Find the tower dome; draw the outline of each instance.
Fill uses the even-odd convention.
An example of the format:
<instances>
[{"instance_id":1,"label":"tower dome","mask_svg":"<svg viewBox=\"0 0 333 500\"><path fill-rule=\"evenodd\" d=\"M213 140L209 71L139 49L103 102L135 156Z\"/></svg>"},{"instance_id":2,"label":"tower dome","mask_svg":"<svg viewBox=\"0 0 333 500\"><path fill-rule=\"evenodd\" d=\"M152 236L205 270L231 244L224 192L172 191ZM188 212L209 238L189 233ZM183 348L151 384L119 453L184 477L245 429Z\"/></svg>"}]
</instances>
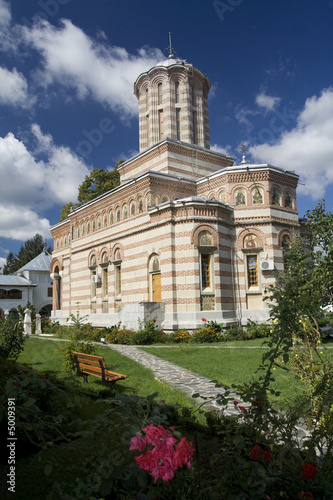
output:
<instances>
[{"instance_id":1,"label":"tower dome","mask_svg":"<svg viewBox=\"0 0 333 500\"><path fill-rule=\"evenodd\" d=\"M208 93L211 86L209 78L203 72L184 60L176 57L172 51L168 58L158 63L148 71L139 75L134 85L134 92L139 102L139 133L140 151L148 148L166 137L210 149L208 109Z\"/></svg>"}]
</instances>

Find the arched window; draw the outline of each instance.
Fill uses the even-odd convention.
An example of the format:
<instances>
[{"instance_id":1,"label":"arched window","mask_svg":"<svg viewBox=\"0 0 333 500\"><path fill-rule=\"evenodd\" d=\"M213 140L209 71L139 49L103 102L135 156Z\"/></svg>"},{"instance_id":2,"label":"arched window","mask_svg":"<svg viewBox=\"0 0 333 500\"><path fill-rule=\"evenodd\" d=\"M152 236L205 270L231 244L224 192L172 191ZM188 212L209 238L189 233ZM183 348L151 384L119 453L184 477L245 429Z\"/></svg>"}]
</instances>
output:
<instances>
[{"instance_id":1,"label":"arched window","mask_svg":"<svg viewBox=\"0 0 333 500\"><path fill-rule=\"evenodd\" d=\"M142 213L143 211L143 200L141 196L139 196L137 201L138 213Z\"/></svg>"},{"instance_id":2,"label":"arched window","mask_svg":"<svg viewBox=\"0 0 333 500\"><path fill-rule=\"evenodd\" d=\"M119 222L121 220L121 216L120 209L118 206L116 209L116 222Z\"/></svg>"},{"instance_id":3,"label":"arched window","mask_svg":"<svg viewBox=\"0 0 333 500\"><path fill-rule=\"evenodd\" d=\"M169 197L168 196L164 194L165 195L162 195L161 199L161 203L163 203L169 201Z\"/></svg>"},{"instance_id":4,"label":"arched window","mask_svg":"<svg viewBox=\"0 0 333 500\"><path fill-rule=\"evenodd\" d=\"M263 192L261 188L257 187L251 190L252 204L262 204L263 202Z\"/></svg>"},{"instance_id":5,"label":"arched window","mask_svg":"<svg viewBox=\"0 0 333 500\"><path fill-rule=\"evenodd\" d=\"M149 276L150 298L151 302L162 302L161 274L160 269L160 263L158 255L154 254L149 258Z\"/></svg>"},{"instance_id":6,"label":"arched window","mask_svg":"<svg viewBox=\"0 0 333 500\"><path fill-rule=\"evenodd\" d=\"M159 83L158 86L158 103L161 104L163 103L163 88L161 83Z\"/></svg>"},{"instance_id":7,"label":"arched window","mask_svg":"<svg viewBox=\"0 0 333 500\"><path fill-rule=\"evenodd\" d=\"M102 225L102 220L101 216L98 216L97 223L97 229L101 229Z\"/></svg>"},{"instance_id":8,"label":"arched window","mask_svg":"<svg viewBox=\"0 0 333 500\"><path fill-rule=\"evenodd\" d=\"M133 216L135 215L135 202L133 201L131 201L130 206L130 215Z\"/></svg>"},{"instance_id":9,"label":"arched window","mask_svg":"<svg viewBox=\"0 0 333 500\"><path fill-rule=\"evenodd\" d=\"M178 103L180 102L180 87L179 82L176 82L175 85L175 102Z\"/></svg>"},{"instance_id":10,"label":"arched window","mask_svg":"<svg viewBox=\"0 0 333 500\"><path fill-rule=\"evenodd\" d=\"M281 193L278 188L273 188L272 195L272 204L275 205L280 206L281 204Z\"/></svg>"},{"instance_id":11,"label":"arched window","mask_svg":"<svg viewBox=\"0 0 333 500\"><path fill-rule=\"evenodd\" d=\"M113 223L113 212L114 211L110 210L109 215L109 224L112 225Z\"/></svg>"},{"instance_id":12,"label":"arched window","mask_svg":"<svg viewBox=\"0 0 333 500\"><path fill-rule=\"evenodd\" d=\"M122 290L122 276L121 263L122 257L121 252L119 248L117 248L114 255L115 256L115 260L114 264L115 268L115 291L116 299L120 301Z\"/></svg>"},{"instance_id":13,"label":"arched window","mask_svg":"<svg viewBox=\"0 0 333 500\"><path fill-rule=\"evenodd\" d=\"M293 197L289 190L285 194L284 204L286 208L293 208Z\"/></svg>"},{"instance_id":14,"label":"arched window","mask_svg":"<svg viewBox=\"0 0 333 500\"><path fill-rule=\"evenodd\" d=\"M198 240L198 244L200 247L203 246L212 246L213 244L213 240L212 236L210 232L206 230L199 232Z\"/></svg>"},{"instance_id":15,"label":"arched window","mask_svg":"<svg viewBox=\"0 0 333 500\"><path fill-rule=\"evenodd\" d=\"M243 242L243 248L257 248L259 245L258 238L253 234L249 234L245 236Z\"/></svg>"},{"instance_id":16,"label":"arched window","mask_svg":"<svg viewBox=\"0 0 333 500\"><path fill-rule=\"evenodd\" d=\"M226 204L226 193L223 191L221 191L219 197L219 199L221 203Z\"/></svg>"},{"instance_id":17,"label":"arched window","mask_svg":"<svg viewBox=\"0 0 333 500\"><path fill-rule=\"evenodd\" d=\"M103 215L103 227L106 227L107 225L107 215L105 212Z\"/></svg>"},{"instance_id":18,"label":"arched window","mask_svg":"<svg viewBox=\"0 0 333 500\"><path fill-rule=\"evenodd\" d=\"M289 249L291 245L291 239L289 235L288 234L284 234L286 235L283 235L281 241L281 245L283 249Z\"/></svg>"},{"instance_id":19,"label":"arched window","mask_svg":"<svg viewBox=\"0 0 333 500\"><path fill-rule=\"evenodd\" d=\"M244 189L240 188L236 190L234 195L235 199L235 203L237 206L241 205L245 205L246 203L245 193Z\"/></svg>"},{"instance_id":20,"label":"arched window","mask_svg":"<svg viewBox=\"0 0 333 500\"><path fill-rule=\"evenodd\" d=\"M107 297L108 295L108 268L109 260L107 252L102 253L102 265L101 263L102 271L102 293L103 297Z\"/></svg>"},{"instance_id":21,"label":"arched window","mask_svg":"<svg viewBox=\"0 0 333 500\"><path fill-rule=\"evenodd\" d=\"M96 229L96 223L95 218L93 218L91 223L92 231L93 233Z\"/></svg>"},{"instance_id":22,"label":"arched window","mask_svg":"<svg viewBox=\"0 0 333 500\"><path fill-rule=\"evenodd\" d=\"M123 213L123 218L124 220L127 219L128 215L128 211L127 204L124 204L122 209Z\"/></svg>"},{"instance_id":23,"label":"arched window","mask_svg":"<svg viewBox=\"0 0 333 500\"><path fill-rule=\"evenodd\" d=\"M177 140L180 141L181 139L181 123L180 110L178 107L176 110L176 128Z\"/></svg>"},{"instance_id":24,"label":"arched window","mask_svg":"<svg viewBox=\"0 0 333 500\"><path fill-rule=\"evenodd\" d=\"M156 195L154 193L150 192L149 192L146 197L146 201L147 209L151 208L151 207L156 205L157 203Z\"/></svg>"}]
</instances>

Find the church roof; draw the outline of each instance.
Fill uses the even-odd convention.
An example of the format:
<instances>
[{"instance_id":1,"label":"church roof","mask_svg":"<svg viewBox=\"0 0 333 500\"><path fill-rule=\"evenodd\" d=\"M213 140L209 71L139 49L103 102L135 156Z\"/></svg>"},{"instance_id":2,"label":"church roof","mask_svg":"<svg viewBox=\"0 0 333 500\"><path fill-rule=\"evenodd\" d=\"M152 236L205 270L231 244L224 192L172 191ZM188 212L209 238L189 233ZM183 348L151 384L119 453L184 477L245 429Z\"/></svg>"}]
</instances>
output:
<instances>
[{"instance_id":1,"label":"church roof","mask_svg":"<svg viewBox=\"0 0 333 500\"><path fill-rule=\"evenodd\" d=\"M175 64L185 64L186 62L185 60L178 58L177 59L172 57L170 59L170 57L156 64L156 66L159 66L168 67Z\"/></svg>"},{"instance_id":2,"label":"church roof","mask_svg":"<svg viewBox=\"0 0 333 500\"><path fill-rule=\"evenodd\" d=\"M17 273L25 271L49 271L51 263L52 257L46 250L43 250L39 255L23 266L17 271Z\"/></svg>"}]
</instances>

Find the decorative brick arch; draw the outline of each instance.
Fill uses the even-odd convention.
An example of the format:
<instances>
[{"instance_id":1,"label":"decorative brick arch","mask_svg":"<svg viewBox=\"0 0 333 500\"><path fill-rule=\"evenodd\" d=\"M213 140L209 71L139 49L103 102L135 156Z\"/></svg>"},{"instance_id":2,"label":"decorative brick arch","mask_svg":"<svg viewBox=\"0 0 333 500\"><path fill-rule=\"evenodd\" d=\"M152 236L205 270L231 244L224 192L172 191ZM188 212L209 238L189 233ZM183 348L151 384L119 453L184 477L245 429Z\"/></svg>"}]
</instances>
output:
<instances>
[{"instance_id":1,"label":"decorative brick arch","mask_svg":"<svg viewBox=\"0 0 333 500\"><path fill-rule=\"evenodd\" d=\"M287 229L283 229L279 231L278 236L278 246L281 247L282 247L282 242L284 237L287 236L289 237L291 243L292 239L292 233Z\"/></svg>"},{"instance_id":2,"label":"decorative brick arch","mask_svg":"<svg viewBox=\"0 0 333 500\"><path fill-rule=\"evenodd\" d=\"M249 196L250 196L248 188L243 185L237 185L232 189L231 196L231 203L232 205L236 205L235 195L238 190L242 190L245 194L245 204L240 204L236 206L245 206L249 205Z\"/></svg>"},{"instance_id":3,"label":"decorative brick arch","mask_svg":"<svg viewBox=\"0 0 333 500\"><path fill-rule=\"evenodd\" d=\"M261 230L254 228L246 228L241 231L238 235L236 239L236 251L238 251L244 248L243 243L245 237L251 234L254 234L257 238L259 243L259 247L264 248L265 248L266 244L266 238L264 234Z\"/></svg>"},{"instance_id":4,"label":"decorative brick arch","mask_svg":"<svg viewBox=\"0 0 333 500\"><path fill-rule=\"evenodd\" d=\"M103 260L102 258L105 252L107 255L109 260L110 260L109 251L109 249L105 246L100 250L99 254L99 258L98 260L99 264L103 264Z\"/></svg>"},{"instance_id":5,"label":"decorative brick arch","mask_svg":"<svg viewBox=\"0 0 333 500\"><path fill-rule=\"evenodd\" d=\"M124 248L122 244L121 243L117 243L112 247L111 252L111 260L114 261L118 260L115 256L117 250L120 250L121 256L121 260L124 260Z\"/></svg>"},{"instance_id":6,"label":"decorative brick arch","mask_svg":"<svg viewBox=\"0 0 333 500\"><path fill-rule=\"evenodd\" d=\"M99 257L96 249L95 249L91 251L88 256L88 267L92 267L91 264L91 260L94 255L96 259L96 267L99 261Z\"/></svg>"},{"instance_id":7,"label":"decorative brick arch","mask_svg":"<svg viewBox=\"0 0 333 500\"><path fill-rule=\"evenodd\" d=\"M201 224L197 226L192 230L191 238L191 242L196 248L198 245L198 240L199 234L203 231L207 231L212 235L213 241L213 245L214 247L218 247L219 243L219 238L216 229L211 226L202 224Z\"/></svg>"},{"instance_id":8,"label":"decorative brick arch","mask_svg":"<svg viewBox=\"0 0 333 500\"><path fill-rule=\"evenodd\" d=\"M59 258L53 258L51 262L50 271L50 276L53 281L53 291L52 310L61 310L61 297L62 293L61 278L63 267L62 260Z\"/></svg>"}]
</instances>

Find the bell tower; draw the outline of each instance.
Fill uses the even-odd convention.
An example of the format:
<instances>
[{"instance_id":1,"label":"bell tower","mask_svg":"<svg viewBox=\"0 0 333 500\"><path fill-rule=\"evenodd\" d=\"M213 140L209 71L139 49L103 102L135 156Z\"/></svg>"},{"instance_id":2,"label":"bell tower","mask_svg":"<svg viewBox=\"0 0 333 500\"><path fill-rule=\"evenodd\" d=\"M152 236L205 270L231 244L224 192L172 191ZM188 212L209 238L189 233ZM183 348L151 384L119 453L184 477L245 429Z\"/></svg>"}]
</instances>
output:
<instances>
[{"instance_id":1,"label":"bell tower","mask_svg":"<svg viewBox=\"0 0 333 500\"><path fill-rule=\"evenodd\" d=\"M197 145L210 150L208 107L208 93L211 86L209 78L198 69L184 60L176 57L170 42L169 51L169 57L138 77L134 85L134 91L139 103L139 142L140 152L152 146L158 142L168 137L172 139Z\"/></svg>"}]
</instances>

